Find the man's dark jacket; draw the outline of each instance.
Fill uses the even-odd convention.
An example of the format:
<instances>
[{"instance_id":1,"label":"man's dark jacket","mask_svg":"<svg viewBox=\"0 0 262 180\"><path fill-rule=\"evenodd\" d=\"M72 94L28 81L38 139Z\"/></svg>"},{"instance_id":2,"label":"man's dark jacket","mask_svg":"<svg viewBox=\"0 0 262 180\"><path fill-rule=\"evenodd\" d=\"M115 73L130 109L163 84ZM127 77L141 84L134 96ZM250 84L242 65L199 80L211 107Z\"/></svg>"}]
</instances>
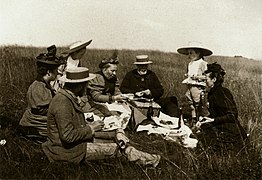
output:
<instances>
[{"instance_id":1,"label":"man's dark jacket","mask_svg":"<svg viewBox=\"0 0 262 180\"><path fill-rule=\"evenodd\" d=\"M137 69L136 69L127 73L125 77L122 82L120 89L122 93L133 93L141 91L148 89L151 91L152 97L153 98L156 100L160 98L163 95L164 91L164 90L160 82L155 73L150 70L148 70L146 75L139 75L137 71Z\"/></svg>"}]
</instances>

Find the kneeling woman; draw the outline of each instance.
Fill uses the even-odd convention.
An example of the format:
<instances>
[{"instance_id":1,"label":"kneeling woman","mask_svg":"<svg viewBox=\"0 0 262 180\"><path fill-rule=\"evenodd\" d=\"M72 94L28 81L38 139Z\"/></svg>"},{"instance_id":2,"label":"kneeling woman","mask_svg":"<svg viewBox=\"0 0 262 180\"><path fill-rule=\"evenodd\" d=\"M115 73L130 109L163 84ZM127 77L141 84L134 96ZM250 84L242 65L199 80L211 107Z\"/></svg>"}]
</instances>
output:
<instances>
[{"instance_id":1,"label":"kneeling woman","mask_svg":"<svg viewBox=\"0 0 262 180\"><path fill-rule=\"evenodd\" d=\"M35 81L31 84L28 90L27 95L28 107L19 123L20 127L20 131L26 136L40 142L45 140L47 136L47 113L49 105L55 93L50 84L51 81L55 80L58 73L57 71L58 67L63 63L56 55L56 47L53 45L48 48L48 54L42 53L36 57L37 71L37 77Z\"/></svg>"},{"instance_id":2,"label":"kneeling woman","mask_svg":"<svg viewBox=\"0 0 262 180\"><path fill-rule=\"evenodd\" d=\"M207 79L206 82L209 89L208 96L209 109L210 115L207 117L205 117L196 124L199 128L201 125L202 132L199 137L202 142L207 146L211 147L215 150L220 150L224 149L233 150L239 150L243 145L246 138L246 134L243 128L238 120L238 111L235 102L231 93L229 89L222 87L224 80L225 71L218 63L212 63L214 64L209 64L207 70L205 71Z\"/></svg>"}]
</instances>

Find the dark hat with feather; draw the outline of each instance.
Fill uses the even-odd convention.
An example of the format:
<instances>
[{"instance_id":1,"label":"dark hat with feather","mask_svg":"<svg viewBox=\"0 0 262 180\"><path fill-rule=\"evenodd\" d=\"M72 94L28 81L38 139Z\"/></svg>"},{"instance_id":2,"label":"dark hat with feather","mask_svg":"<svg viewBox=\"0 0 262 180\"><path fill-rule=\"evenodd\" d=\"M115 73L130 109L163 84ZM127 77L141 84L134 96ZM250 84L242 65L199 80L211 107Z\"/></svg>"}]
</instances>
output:
<instances>
[{"instance_id":1,"label":"dark hat with feather","mask_svg":"<svg viewBox=\"0 0 262 180\"><path fill-rule=\"evenodd\" d=\"M47 47L48 52L46 53L40 53L36 58L37 64L44 64L49 65L60 66L60 65L65 63L64 59L62 58L64 57L60 57L56 55L57 50L55 45L54 45Z\"/></svg>"},{"instance_id":2,"label":"dark hat with feather","mask_svg":"<svg viewBox=\"0 0 262 180\"><path fill-rule=\"evenodd\" d=\"M226 72L221 66L221 65L216 62L215 63L209 64L207 66L207 70L205 72L206 74L211 72L214 73L218 73L222 75L223 77L226 73Z\"/></svg>"},{"instance_id":3,"label":"dark hat with feather","mask_svg":"<svg viewBox=\"0 0 262 180\"><path fill-rule=\"evenodd\" d=\"M103 68L106 64L118 64L119 63L118 58L118 52L119 51L115 50L112 55L111 57L107 58L103 58L100 63L99 66L99 68Z\"/></svg>"}]
</instances>

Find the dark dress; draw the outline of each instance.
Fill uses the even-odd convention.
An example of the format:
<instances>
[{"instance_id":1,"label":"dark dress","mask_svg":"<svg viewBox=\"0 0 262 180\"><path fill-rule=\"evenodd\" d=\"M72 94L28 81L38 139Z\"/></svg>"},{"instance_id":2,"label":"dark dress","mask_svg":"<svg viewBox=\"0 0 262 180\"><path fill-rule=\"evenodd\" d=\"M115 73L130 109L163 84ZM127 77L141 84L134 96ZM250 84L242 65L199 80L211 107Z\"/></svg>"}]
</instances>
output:
<instances>
[{"instance_id":1,"label":"dark dress","mask_svg":"<svg viewBox=\"0 0 262 180\"><path fill-rule=\"evenodd\" d=\"M232 94L229 89L222 87L222 85L219 85L212 88L208 94L209 111L210 113L209 117L214 118L214 122L204 124L201 126L202 132L199 136L200 140L206 146L211 146L216 150L220 150L225 148L235 150L233 149L239 150L243 145L246 138L246 134L243 128L238 120L238 111Z\"/></svg>"},{"instance_id":2,"label":"dark dress","mask_svg":"<svg viewBox=\"0 0 262 180\"><path fill-rule=\"evenodd\" d=\"M161 107L162 112L171 116L178 116L178 104L177 99L175 96L163 98L161 98L164 92L163 86L161 84L158 78L154 72L150 70L147 70L147 74L146 75L142 75L138 74L137 69L131 70L133 71L128 72L124 78L120 87L121 92L124 93L134 93L148 89L151 91L151 97L145 95L144 97L149 98L154 98L154 101L158 103Z\"/></svg>"},{"instance_id":3,"label":"dark dress","mask_svg":"<svg viewBox=\"0 0 262 180\"><path fill-rule=\"evenodd\" d=\"M32 83L28 89L27 96L28 106L21 119L19 123L18 131L24 136L33 140L37 142L42 142L46 140L47 134L47 113L49 106L50 103L55 93L54 89L52 89L50 84L45 81L42 76L38 76L34 82Z\"/></svg>"}]
</instances>

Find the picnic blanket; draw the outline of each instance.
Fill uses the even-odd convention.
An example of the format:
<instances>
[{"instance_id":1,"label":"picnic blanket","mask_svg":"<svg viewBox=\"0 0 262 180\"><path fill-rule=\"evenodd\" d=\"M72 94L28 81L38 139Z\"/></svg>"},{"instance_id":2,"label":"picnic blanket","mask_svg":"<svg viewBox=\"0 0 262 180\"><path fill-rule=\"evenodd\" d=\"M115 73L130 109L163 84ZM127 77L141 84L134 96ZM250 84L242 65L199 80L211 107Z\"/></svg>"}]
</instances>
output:
<instances>
[{"instance_id":1,"label":"picnic blanket","mask_svg":"<svg viewBox=\"0 0 262 180\"><path fill-rule=\"evenodd\" d=\"M137 129L137 132L142 131L147 131L148 134L159 134L163 135L164 139L170 141L175 142L185 147L190 148L195 148L198 142L198 140L193 138L189 138L192 133L191 129L182 122L179 128L179 118L173 117L171 117L161 112L160 113L159 117L152 117L153 121L157 124L155 125L150 124L146 125L139 125Z\"/></svg>"},{"instance_id":2,"label":"picnic blanket","mask_svg":"<svg viewBox=\"0 0 262 180\"><path fill-rule=\"evenodd\" d=\"M125 103L120 103L114 102L116 103L107 104L109 103L104 103L104 105L110 110L108 111L113 111L118 112L118 114L107 117L100 117L96 115L93 113L84 113L85 117L86 118L90 118L88 117L93 116L94 121L98 120L102 120L103 121L105 125L104 126L103 131L111 131L120 128L124 129L126 128L128 123L131 116L131 110L127 104Z\"/></svg>"}]
</instances>

